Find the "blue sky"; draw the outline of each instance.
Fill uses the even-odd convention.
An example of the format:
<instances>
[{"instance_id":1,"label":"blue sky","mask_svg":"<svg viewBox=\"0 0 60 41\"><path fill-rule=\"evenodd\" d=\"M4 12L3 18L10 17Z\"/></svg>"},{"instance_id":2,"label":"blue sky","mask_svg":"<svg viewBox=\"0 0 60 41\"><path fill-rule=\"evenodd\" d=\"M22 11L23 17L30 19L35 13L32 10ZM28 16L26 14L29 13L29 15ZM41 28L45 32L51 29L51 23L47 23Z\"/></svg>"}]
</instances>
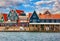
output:
<instances>
[{"instance_id":1,"label":"blue sky","mask_svg":"<svg viewBox=\"0 0 60 41\"><path fill-rule=\"evenodd\" d=\"M47 10L48 10L52 13L60 13L60 0L0 0L0 12L8 13L11 9L23 10L27 13L29 12L33 12L35 9L37 13L41 13L40 12L42 13Z\"/></svg>"}]
</instances>

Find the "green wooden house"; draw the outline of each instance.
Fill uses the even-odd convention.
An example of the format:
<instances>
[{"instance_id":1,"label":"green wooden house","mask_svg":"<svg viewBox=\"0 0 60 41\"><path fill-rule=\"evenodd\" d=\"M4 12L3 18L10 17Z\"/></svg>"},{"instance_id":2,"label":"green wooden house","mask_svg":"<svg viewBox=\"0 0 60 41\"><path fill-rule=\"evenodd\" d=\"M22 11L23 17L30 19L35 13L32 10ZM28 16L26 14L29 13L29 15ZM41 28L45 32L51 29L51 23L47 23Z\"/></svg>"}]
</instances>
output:
<instances>
[{"instance_id":1,"label":"green wooden house","mask_svg":"<svg viewBox=\"0 0 60 41\"><path fill-rule=\"evenodd\" d=\"M15 21L19 20L18 19L18 16L15 10L11 11L10 11L8 15L8 20Z\"/></svg>"}]
</instances>

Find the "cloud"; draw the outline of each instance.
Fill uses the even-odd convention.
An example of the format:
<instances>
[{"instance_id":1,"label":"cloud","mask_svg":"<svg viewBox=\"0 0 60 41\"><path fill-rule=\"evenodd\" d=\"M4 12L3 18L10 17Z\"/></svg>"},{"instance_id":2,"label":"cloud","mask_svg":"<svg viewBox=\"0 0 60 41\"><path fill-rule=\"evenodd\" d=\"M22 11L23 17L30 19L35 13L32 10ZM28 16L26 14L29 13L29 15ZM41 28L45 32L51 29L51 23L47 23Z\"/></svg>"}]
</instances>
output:
<instances>
[{"instance_id":1,"label":"cloud","mask_svg":"<svg viewBox=\"0 0 60 41\"><path fill-rule=\"evenodd\" d=\"M0 0L0 5L1 9L3 7L8 7L12 6L19 5L22 3L25 3L25 0Z\"/></svg>"},{"instance_id":2,"label":"cloud","mask_svg":"<svg viewBox=\"0 0 60 41\"><path fill-rule=\"evenodd\" d=\"M57 13L56 12L60 13L60 0L41 0L43 1L39 1L35 2L36 7L35 5L37 11L40 12L44 12L46 10L50 10L52 14L53 13ZM47 6L43 7L45 6L41 6L42 4L47 4Z\"/></svg>"},{"instance_id":3,"label":"cloud","mask_svg":"<svg viewBox=\"0 0 60 41\"><path fill-rule=\"evenodd\" d=\"M42 14L47 10L51 11L50 10L50 8L48 7L40 7L38 8L37 6L37 9L34 9L38 12L36 13L42 13Z\"/></svg>"},{"instance_id":4,"label":"cloud","mask_svg":"<svg viewBox=\"0 0 60 41\"><path fill-rule=\"evenodd\" d=\"M54 1L38 1L34 4L38 5L45 4L49 4L53 2Z\"/></svg>"},{"instance_id":5,"label":"cloud","mask_svg":"<svg viewBox=\"0 0 60 41\"><path fill-rule=\"evenodd\" d=\"M30 5L28 4L23 4L24 7L30 7Z\"/></svg>"},{"instance_id":6,"label":"cloud","mask_svg":"<svg viewBox=\"0 0 60 41\"><path fill-rule=\"evenodd\" d=\"M0 0L0 12L3 12L1 11L5 12L9 11L11 9L15 8L16 6L20 6L22 4L27 2L24 0Z\"/></svg>"},{"instance_id":7,"label":"cloud","mask_svg":"<svg viewBox=\"0 0 60 41\"><path fill-rule=\"evenodd\" d=\"M59 10L60 12L60 0L55 0L55 3L53 5L52 12L56 12L55 13L57 12L60 13Z\"/></svg>"},{"instance_id":8,"label":"cloud","mask_svg":"<svg viewBox=\"0 0 60 41\"><path fill-rule=\"evenodd\" d=\"M0 0L0 12L4 11L5 12L9 11L11 9L16 8L14 7L22 5L27 8L28 7L29 8L33 8L38 12L43 12L48 9L49 10L53 13L58 12L60 11L60 0L43 0L34 2L31 0ZM45 6L41 6L42 4L46 4L48 6L43 7ZM31 4L33 5L30 5Z\"/></svg>"},{"instance_id":9,"label":"cloud","mask_svg":"<svg viewBox=\"0 0 60 41\"><path fill-rule=\"evenodd\" d=\"M33 0L0 0L0 12L3 12L1 11L5 12L9 12L10 9L12 9L16 8L17 10L17 7L23 5L25 7L34 7L29 5L29 3Z\"/></svg>"}]
</instances>

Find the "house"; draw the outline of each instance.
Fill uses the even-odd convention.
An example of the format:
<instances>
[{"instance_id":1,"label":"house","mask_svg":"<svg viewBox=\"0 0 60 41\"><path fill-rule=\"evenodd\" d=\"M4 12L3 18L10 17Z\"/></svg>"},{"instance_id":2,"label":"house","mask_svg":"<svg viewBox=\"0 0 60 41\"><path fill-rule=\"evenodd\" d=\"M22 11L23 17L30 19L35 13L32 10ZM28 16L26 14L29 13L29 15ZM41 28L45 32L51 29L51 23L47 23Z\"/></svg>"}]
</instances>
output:
<instances>
[{"instance_id":1,"label":"house","mask_svg":"<svg viewBox=\"0 0 60 41\"><path fill-rule=\"evenodd\" d=\"M48 11L46 11L42 14L40 13L38 17L35 11L34 12L30 18L29 28L30 27L34 27L35 30L35 28L38 29L40 31L47 31L47 29L50 29L48 31L58 31L60 26L60 14L52 14Z\"/></svg>"},{"instance_id":2,"label":"house","mask_svg":"<svg viewBox=\"0 0 60 41\"><path fill-rule=\"evenodd\" d=\"M11 10L8 15L8 20L10 20L12 22L17 22L18 18L18 16L16 12L16 10Z\"/></svg>"},{"instance_id":3,"label":"house","mask_svg":"<svg viewBox=\"0 0 60 41\"><path fill-rule=\"evenodd\" d=\"M8 16L7 15L9 14L3 13L1 14L0 15L0 22L6 22L8 20Z\"/></svg>"},{"instance_id":4,"label":"house","mask_svg":"<svg viewBox=\"0 0 60 41\"><path fill-rule=\"evenodd\" d=\"M46 11L42 14L39 14L39 17L41 21L41 23L59 23L60 21L60 14L52 14L48 11Z\"/></svg>"},{"instance_id":5,"label":"house","mask_svg":"<svg viewBox=\"0 0 60 41\"><path fill-rule=\"evenodd\" d=\"M36 12L35 10L30 18L30 23L39 23L40 21L40 20Z\"/></svg>"},{"instance_id":6,"label":"house","mask_svg":"<svg viewBox=\"0 0 60 41\"><path fill-rule=\"evenodd\" d=\"M18 25L25 27L29 25L28 23L29 23L28 17L27 17L25 13L22 13L19 17L18 15L19 18L18 23L21 23Z\"/></svg>"},{"instance_id":7,"label":"house","mask_svg":"<svg viewBox=\"0 0 60 41\"><path fill-rule=\"evenodd\" d=\"M7 21L8 19L8 14L4 13L3 12L3 17L4 21Z\"/></svg>"},{"instance_id":8,"label":"house","mask_svg":"<svg viewBox=\"0 0 60 41\"><path fill-rule=\"evenodd\" d=\"M29 23L30 30L33 31L34 30L34 31L38 31L39 27L39 25L35 23L40 23L40 20L36 12L37 11L34 11L30 18ZM33 30L32 30L32 29L33 29Z\"/></svg>"},{"instance_id":9,"label":"house","mask_svg":"<svg viewBox=\"0 0 60 41\"><path fill-rule=\"evenodd\" d=\"M8 23L12 23L13 24L14 23L18 25L18 26L22 26L24 23L26 26L27 21L28 23L26 15L24 12L25 11L19 10L11 10L8 15Z\"/></svg>"}]
</instances>

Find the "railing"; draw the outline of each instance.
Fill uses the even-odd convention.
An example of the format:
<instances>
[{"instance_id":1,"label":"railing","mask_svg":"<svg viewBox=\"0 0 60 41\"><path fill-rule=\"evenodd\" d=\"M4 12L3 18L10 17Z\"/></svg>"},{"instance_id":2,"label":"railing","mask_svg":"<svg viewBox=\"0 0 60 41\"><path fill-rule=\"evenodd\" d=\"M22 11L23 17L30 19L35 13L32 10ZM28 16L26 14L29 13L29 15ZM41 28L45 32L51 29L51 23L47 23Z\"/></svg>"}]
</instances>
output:
<instances>
[{"instance_id":1,"label":"railing","mask_svg":"<svg viewBox=\"0 0 60 41\"><path fill-rule=\"evenodd\" d=\"M25 24L23 23L0 23L0 26L24 26L26 27L30 24L26 23Z\"/></svg>"}]
</instances>

